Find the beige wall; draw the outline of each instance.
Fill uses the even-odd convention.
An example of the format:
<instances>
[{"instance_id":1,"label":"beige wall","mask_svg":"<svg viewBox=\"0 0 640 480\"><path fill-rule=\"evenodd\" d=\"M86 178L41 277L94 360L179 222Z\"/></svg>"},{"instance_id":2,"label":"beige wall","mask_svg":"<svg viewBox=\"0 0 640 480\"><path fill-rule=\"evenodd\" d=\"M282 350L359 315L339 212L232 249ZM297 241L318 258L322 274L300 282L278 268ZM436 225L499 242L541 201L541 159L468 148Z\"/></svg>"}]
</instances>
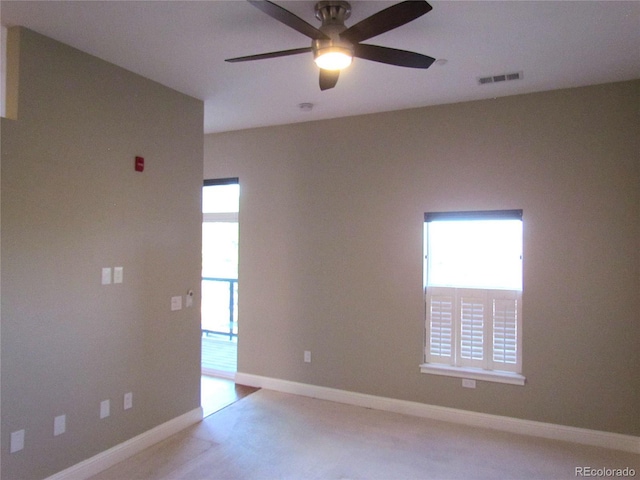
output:
<instances>
[{"instance_id":1,"label":"beige wall","mask_svg":"<svg viewBox=\"0 0 640 480\"><path fill-rule=\"evenodd\" d=\"M240 225L239 371L246 373L462 409L640 436L640 348L640 140L640 81L636 81L388 113L205 136L205 178L239 176L241 188ZM421 374L424 328L424 307L422 291L422 225L424 211L524 209L523 374L528 378L525 387L479 382L475 390L462 388L460 379ZM311 350L313 363L303 363L303 350Z\"/></svg>"},{"instance_id":2,"label":"beige wall","mask_svg":"<svg viewBox=\"0 0 640 480\"><path fill-rule=\"evenodd\" d=\"M194 289L199 299L200 255L200 196L202 181L203 103L32 32L21 29L18 121L2 119L2 280L2 401L2 475L8 479L44 478L199 406L199 301L193 308L170 312L170 298ZM124 284L101 286L101 268L124 266ZM24 428L25 450L9 455L10 433ZM67 433L53 437L53 417L66 413ZM99 404L104 399L111 399L111 417L99 420ZM145 156L145 172L134 172L134 156ZM123 394L133 392L134 408L123 411Z\"/></svg>"}]
</instances>

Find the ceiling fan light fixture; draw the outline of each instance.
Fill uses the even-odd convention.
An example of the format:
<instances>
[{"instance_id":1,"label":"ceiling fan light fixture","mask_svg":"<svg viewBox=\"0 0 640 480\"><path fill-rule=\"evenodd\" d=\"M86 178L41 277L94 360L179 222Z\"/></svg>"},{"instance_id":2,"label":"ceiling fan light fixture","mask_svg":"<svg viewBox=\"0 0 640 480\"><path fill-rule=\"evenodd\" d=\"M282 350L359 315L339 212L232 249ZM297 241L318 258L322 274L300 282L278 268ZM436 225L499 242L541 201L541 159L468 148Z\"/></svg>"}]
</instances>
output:
<instances>
[{"instance_id":1,"label":"ceiling fan light fixture","mask_svg":"<svg viewBox=\"0 0 640 480\"><path fill-rule=\"evenodd\" d=\"M301 18L270 0L247 0L254 6L273 18L312 40L311 47L290 49L227 59L229 63L274 58L313 52L314 61L320 69L319 76L320 91L334 88L340 75L340 70L347 68L352 62L354 55L362 59L397 66L425 69L430 67L437 59L419 53L363 43L362 42L404 25L429 12L433 7L425 0L406 0L386 8L350 26L345 26L345 20L350 16L351 6L347 0L321 0L315 6L316 17L322 24L318 29Z\"/></svg>"},{"instance_id":2,"label":"ceiling fan light fixture","mask_svg":"<svg viewBox=\"0 0 640 480\"><path fill-rule=\"evenodd\" d=\"M331 46L326 48L317 50L315 57L315 62L319 68L327 70L341 70L347 67L352 63L353 55L352 51L348 48L337 46Z\"/></svg>"}]
</instances>

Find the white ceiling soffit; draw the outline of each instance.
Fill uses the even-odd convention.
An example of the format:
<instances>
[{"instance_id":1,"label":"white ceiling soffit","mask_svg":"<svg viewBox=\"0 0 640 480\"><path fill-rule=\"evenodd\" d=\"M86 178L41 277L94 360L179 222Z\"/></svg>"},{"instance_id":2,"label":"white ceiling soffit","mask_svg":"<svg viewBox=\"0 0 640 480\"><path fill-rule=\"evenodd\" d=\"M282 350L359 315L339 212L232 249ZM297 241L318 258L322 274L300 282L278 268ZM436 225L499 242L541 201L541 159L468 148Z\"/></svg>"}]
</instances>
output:
<instances>
[{"instance_id":1,"label":"white ceiling soffit","mask_svg":"<svg viewBox=\"0 0 640 480\"><path fill-rule=\"evenodd\" d=\"M357 59L341 74L336 88L320 92L317 71L311 53L235 64L223 61L228 58L310 46L310 40L243 1L0 1L0 20L5 26L22 25L197 98L205 101L205 133L217 132L434 105L640 78L640 1L430 1L433 10L414 21L371 39L367 43L418 52L441 60L426 70L397 67ZM397 2L377 1L353 1L347 27ZM315 1L282 1L277 3L315 26L320 26L314 15ZM480 78L497 77L514 73L521 74L517 81L480 82ZM301 103L313 103L312 110L298 108Z\"/></svg>"}]
</instances>

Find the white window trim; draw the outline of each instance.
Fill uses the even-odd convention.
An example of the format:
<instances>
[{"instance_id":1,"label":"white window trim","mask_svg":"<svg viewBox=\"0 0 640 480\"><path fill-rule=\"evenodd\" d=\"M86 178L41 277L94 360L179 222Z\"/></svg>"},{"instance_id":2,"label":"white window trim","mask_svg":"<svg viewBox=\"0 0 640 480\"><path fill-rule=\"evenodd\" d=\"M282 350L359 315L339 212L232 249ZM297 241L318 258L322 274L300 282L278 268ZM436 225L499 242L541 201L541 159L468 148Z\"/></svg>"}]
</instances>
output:
<instances>
[{"instance_id":1,"label":"white window trim","mask_svg":"<svg viewBox=\"0 0 640 480\"><path fill-rule=\"evenodd\" d=\"M6 83L7 77L7 49L8 29L4 25L0 27L0 117L6 117L6 91L7 87Z\"/></svg>"},{"instance_id":2,"label":"white window trim","mask_svg":"<svg viewBox=\"0 0 640 480\"><path fill-rule=\"evenodd\" d=\"M517 385L523 386L527 379L521 374L522 362L522 291L513 291L517 296L516 300L519 305L516 310L517 314L517 332L516 345L517 358L513 371L497 370L492 369L493 365L493 344L490 345L489 352L484 345L484 359L477 365L460 365L461 360L459 354L460 322L456 320L454 324L455 331L453 333L451 355L450 360L452 364L441 362L447 358L436 355L431 355L430 349L429 304L428 298L433 292L443 288L436 286L429 286L424 289L427 312L427 328L424 357L425 363L420 365L420 373ZM496 212L461 212L452 214L447 213L439 214L425 214L425 222L433 221L437 216L456 217L461 219L471 216L479 219L483 217L492 217ZM493 336L493 324L488 328L490 323L485 317L484 328L486 337ZM509 217L515 215L522 217L522 211L513 211L497 212L499 216ZM454 294L456 306L453 313L455 317L459 316L458 294ZM490 294L491 289L478 289L478 291L484 290L485 294ZM463 288L452 287L444 288L462 291ZM425 267L425 281L428 275Z\"/></svg>"},{"instance_id":3,"label":"white window trim","mask_svg":"<svg viewBox=\"0 0 640 480\"><path fill-rule=\"evenodd\" d=\"M459 367L442 364L425 363L420 365L420 369L421 373L460 378L509 384L524 386L527 378L520 374L495 370L485 370L480 368L468 367Z\"/></svg>"}]
</instances>

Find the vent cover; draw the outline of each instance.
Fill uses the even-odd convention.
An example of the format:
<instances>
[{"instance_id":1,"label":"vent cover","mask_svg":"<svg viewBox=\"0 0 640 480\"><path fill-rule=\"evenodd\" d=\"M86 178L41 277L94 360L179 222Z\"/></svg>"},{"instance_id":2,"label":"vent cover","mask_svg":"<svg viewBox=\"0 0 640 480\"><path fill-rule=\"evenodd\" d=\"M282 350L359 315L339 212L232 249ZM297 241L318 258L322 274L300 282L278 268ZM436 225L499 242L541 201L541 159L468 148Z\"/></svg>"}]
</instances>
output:
<instances>
[{"instance_id":1,"label":"vent cover","mask_svg":"<svg viewBox=\"0 0 640 480\"><path fill-rule=\"evenodd\" d=\"M478 77L478 84L481 85L487 84L504 82L505 81L518 80L523 78L523 72L521 71L519 72L515 72L496 75L483 77Z\"/></svg>"}]
</instances>

